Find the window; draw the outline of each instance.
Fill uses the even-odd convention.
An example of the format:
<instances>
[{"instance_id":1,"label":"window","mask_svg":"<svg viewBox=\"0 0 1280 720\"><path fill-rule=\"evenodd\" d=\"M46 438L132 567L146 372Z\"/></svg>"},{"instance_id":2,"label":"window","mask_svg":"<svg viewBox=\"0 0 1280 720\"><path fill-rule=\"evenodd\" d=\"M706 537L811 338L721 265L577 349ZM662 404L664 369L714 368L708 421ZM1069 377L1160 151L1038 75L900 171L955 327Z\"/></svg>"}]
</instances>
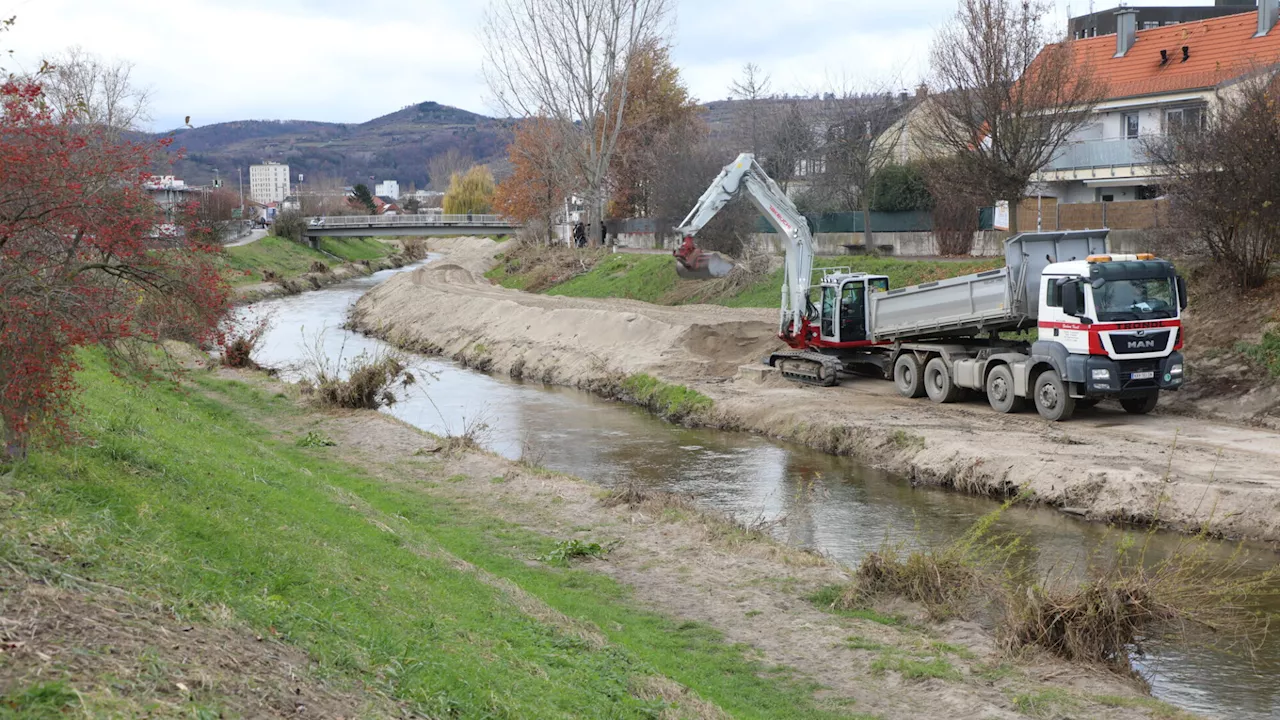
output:
<instances>
[{"instance_id":1,"label":"window","mask_svg":"<svg viewBox=\"0 0 1280 720\"><path fill-rule=\"evenodd\" d=\"M1143 21L1141 29L1143 30L1147 30L1156 28L1160 26L1160 21Z\"/></svg>"},{"instance_id":2,"label":"window","mask_svg":"<svg viewBox=\"0 0 1280 720\"><path fill-rule=\"evenodd\" d=\"M842 342L861 341L866 339L866 315L863 281L851 281L844 284L842 292L840 313L840 328L841 332L839 340Z\"/></svg>"},{"instance_id":3,"label":"window","mask_svg":"<svg viewBox=\"0 0 1280 720\"><path fill-rule=\"evenodd\" d=\"M1062 307L1062 298L1061 287L1056 281L1046 282L1046 305L1050 307Z\"/></svg>"},{"instance_id":4,"label":"window","mask_svg":"<svg viewBox=\"0 0 1280 720\"><path fill-rule=\"evenodd\" d=\"M1123 115L1123 130L1125 139L1136 139L1139 134L1139 115L1135 113Z\"/></svg>"},{"instance_id":5,"label":"window","mask_svg":"<svg viewBox=\"0 0 1280 720\"><path fill-rule=\"evenodd\" d=\"M1167 110L1165 114L1165 132L1174 133L1184 130L1197 131L1204 129L1205 115L1203 108L1199 107L1186 107Z\"/></svg>"}]
</instances>

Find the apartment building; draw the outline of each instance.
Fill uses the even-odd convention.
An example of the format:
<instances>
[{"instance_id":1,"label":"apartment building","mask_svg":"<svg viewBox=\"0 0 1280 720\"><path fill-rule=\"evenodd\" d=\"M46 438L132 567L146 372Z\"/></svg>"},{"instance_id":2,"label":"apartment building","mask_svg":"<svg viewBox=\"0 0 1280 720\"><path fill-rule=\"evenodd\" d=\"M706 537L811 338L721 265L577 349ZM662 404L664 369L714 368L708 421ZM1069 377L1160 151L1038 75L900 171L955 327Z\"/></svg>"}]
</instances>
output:
<instances>
[{"instance_id":1,"label":"apartment building","mask_svg":"<svg viewBox=\"0 0 1280 720\"><path fill-rule=\"evenodd\" d=\"M262 164L250 166L249 176L250 182L250 198L259 203L282 203L290 194L290 170L288 165L274 162L267 162Z\"/></svg>"},{"instance_id":2,"label":"apartment building","mask_svg":"<svg viewBox=\"0 0 1280 720\"><path fill-rule=\"evenodd\" d=\"M1275 30L1278 0L1262 0L1258 10L1146 30L1137 28L1137 11L1124 7L1116 12L1117 34L1069 41L1077 67L1092 67L1096 79L1106 87L1106 94L1086 123L1033 179L1036 191L1064 203L1127 201L1157 198L1161 179L1148 158L1149 143L1176 127L1203 124L1225 96L1229 98L1232 86L1260 72L1274 72L1280 60L1280 31Z\"/></svg>"}]
</instances>

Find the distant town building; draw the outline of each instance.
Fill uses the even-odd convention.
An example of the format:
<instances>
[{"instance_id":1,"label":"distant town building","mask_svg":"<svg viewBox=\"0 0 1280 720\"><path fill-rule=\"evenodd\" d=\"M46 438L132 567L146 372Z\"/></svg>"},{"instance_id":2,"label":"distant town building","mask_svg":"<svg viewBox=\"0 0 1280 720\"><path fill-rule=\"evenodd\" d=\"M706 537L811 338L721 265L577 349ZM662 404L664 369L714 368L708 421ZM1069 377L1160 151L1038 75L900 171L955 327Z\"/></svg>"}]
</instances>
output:
<instances>
[{"instance_id":1,"label":"distant town building","mask_svg":"<svg viewBox=\"0 0 1280 720\"><path fill-rule=\"evenodd\" d=\"M375 189L373 194L379 196L385 196L393 198L400 198L400 191L398 181L392 180L387 180L376 184Z\"/></svg>"},{"instance_id":2,"label":"distant town building","mask_svg":"<svg viewBox=\"0 0 1280 720\"><path fill-rule=\"evenodd\" d=\"M208 192L208 188L201 188L189 186L182 180L170 175L163 176L153 176L143 183L144 188L165 214L169 221L173 220L176 209L190 200L201 198Z\"/></svg>"},{"instance_id":3,"label":"distant town building","mask_svg":"<svg viewBox=\"0 0 1280 720\"><path fill-rule=\"evenodd\" d=\"M1257 6L1256 0L1215 0L1214 5L1194 6L1137 6L1130 8L1136 12L1136 30L1144 30L1202 20L1254 10ZM1116 7L1070 18L1067 37L1075 39L1117 34Z\"/></svg>"},{"instance_id":4,"label":"distant town building","mask_svg":"<svg viewBox=\"0 0 1280 720\"><path fill-rule=\"evenodd\" d=\"M290 170L288 165L272 162L267 162L263 164L250 166L250 197L254 200L261 203L280 203L290 195Z\"/></svg>"}]
</instances>

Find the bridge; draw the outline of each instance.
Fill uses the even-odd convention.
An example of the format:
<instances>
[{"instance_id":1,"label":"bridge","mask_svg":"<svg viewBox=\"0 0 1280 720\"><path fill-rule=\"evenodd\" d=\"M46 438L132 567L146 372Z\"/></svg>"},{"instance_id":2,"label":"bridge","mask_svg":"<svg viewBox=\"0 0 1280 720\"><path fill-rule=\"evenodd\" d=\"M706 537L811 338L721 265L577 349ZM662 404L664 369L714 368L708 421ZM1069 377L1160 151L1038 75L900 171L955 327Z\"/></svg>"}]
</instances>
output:
<instances>
[{"instance_id":1,"label":"bridge","mask_svg":"<svg viewBox=\"0 0 1280 720\"><path fill-rule=\"evenodd\" d=\"M519 223L500 215L486 214L424 214L356 216L340 216L308 217L304 236L310 241L323 237L415 236L480 235L509 234L522 227Z\"/></svg>"}]
</instances>

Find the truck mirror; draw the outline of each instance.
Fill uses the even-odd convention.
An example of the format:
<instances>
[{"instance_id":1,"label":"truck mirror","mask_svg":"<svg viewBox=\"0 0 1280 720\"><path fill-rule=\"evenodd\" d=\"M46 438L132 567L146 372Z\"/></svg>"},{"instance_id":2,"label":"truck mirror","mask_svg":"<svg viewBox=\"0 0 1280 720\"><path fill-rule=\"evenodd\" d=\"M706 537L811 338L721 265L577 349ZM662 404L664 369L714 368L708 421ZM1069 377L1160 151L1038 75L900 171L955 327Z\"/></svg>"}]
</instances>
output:
<instances>
[{"instance_id":1,"label":"truck mirror","mask_svg":"<svg viewBox=\"0 0 1280 720\"><path fill-rule=\"evenodd\" d=\"M1176 277L1176 286L1178 297L1178 301L1180 310L1186 310L1188 304L1187 285L1185 279L1180 275Z\"/></svg>"},{"instance_id":2,"label":"truck mirror","mask_svg":"<svg viewBox=\"0 0 1280 720\"><path fill-rule=\"evenodd\" d=\"M1071 280L1063 283L1061 289L1062 307L1065 314L1077 317L1081 314L1081 310L1079 300L1079 280Z\"/></svg>"}]
</instances>

